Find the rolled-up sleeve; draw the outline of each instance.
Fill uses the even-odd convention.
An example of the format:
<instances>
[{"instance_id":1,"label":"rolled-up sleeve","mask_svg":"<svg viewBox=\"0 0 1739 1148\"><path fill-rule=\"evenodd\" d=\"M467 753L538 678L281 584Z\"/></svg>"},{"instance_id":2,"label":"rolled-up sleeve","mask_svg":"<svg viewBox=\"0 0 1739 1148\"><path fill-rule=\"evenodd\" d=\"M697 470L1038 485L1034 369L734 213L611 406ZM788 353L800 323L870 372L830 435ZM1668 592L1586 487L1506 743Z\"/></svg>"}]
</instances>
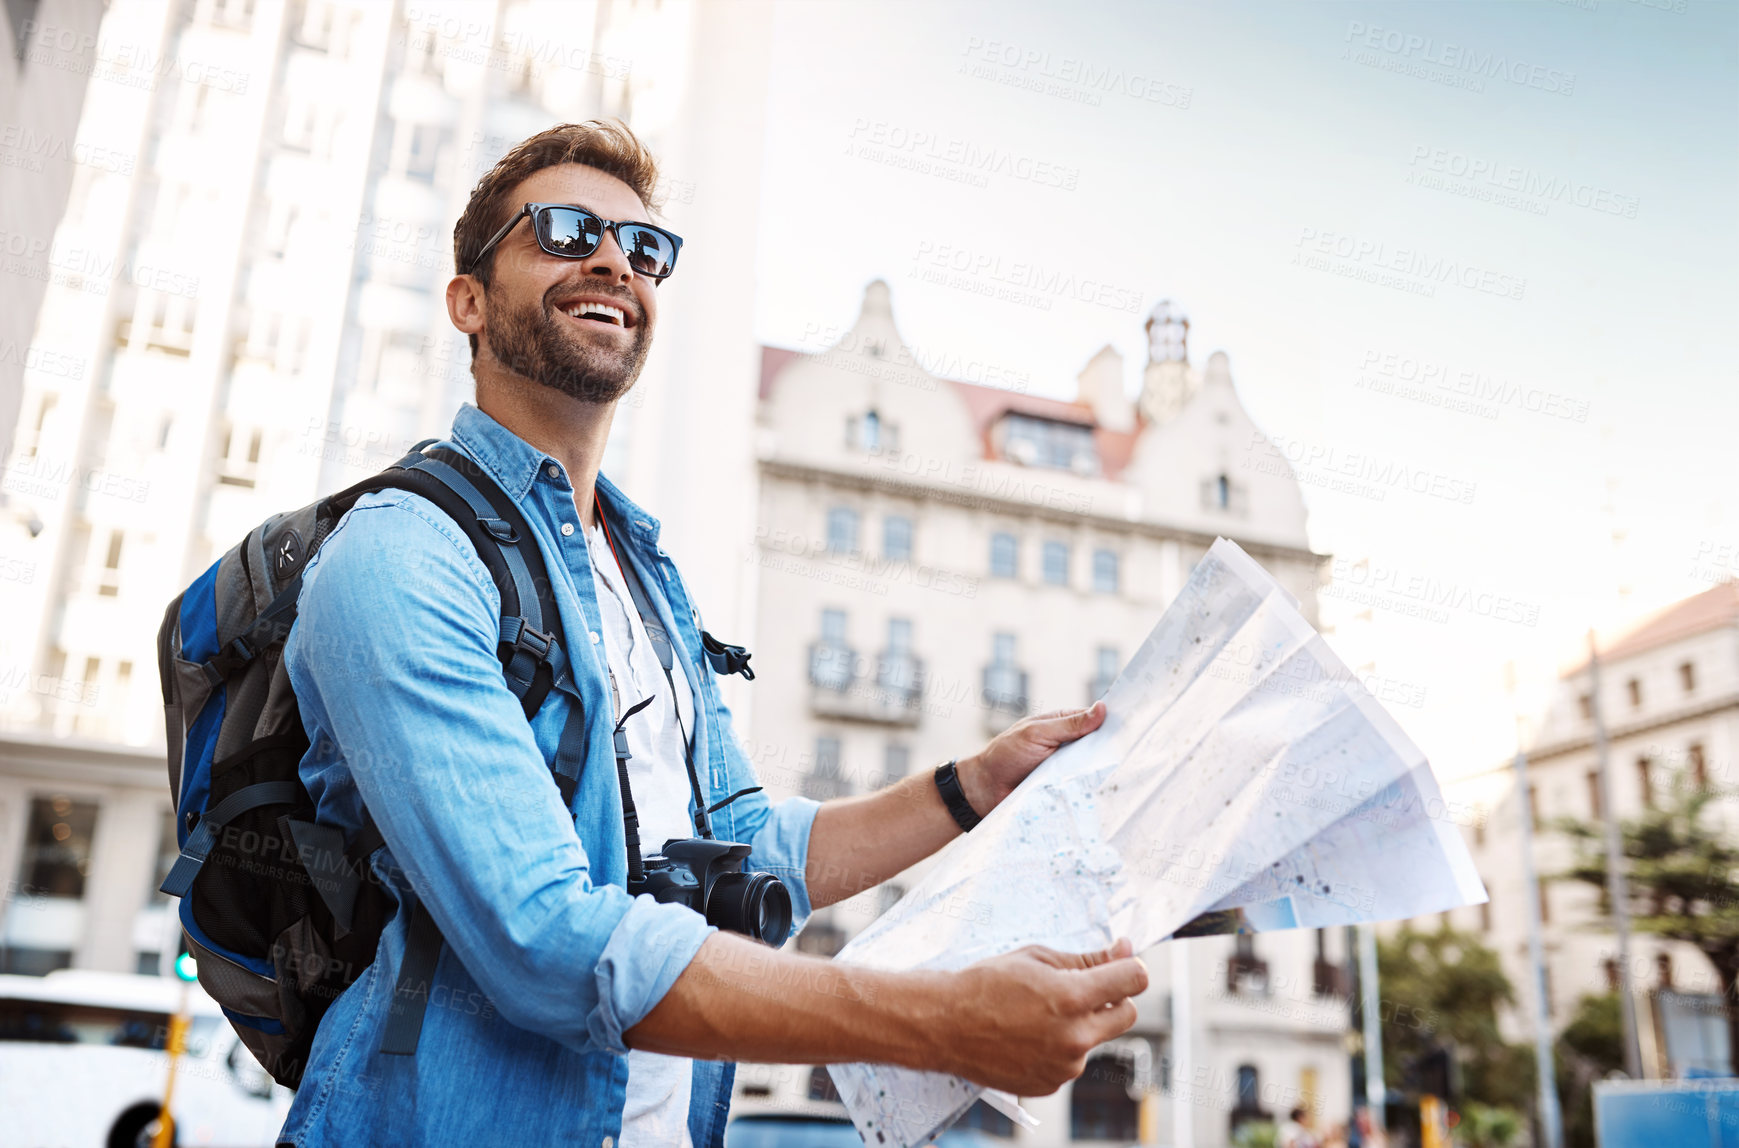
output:
<instances>
[{"instance_id":1,"label":"rolled-up sleeve","mask_svg":"<svg viewBox=\"0 0 1739 1148\"><path fill-rule=\"evenodd\" d=\"M581 1050L626 1051L621 1034L651 1012L714 929L688 908L630 896L618 886L592 884L586 852L497 658L499 596L488 574L463 534L419 497L397 493L370 497L354 508L308 567L285 662L310 735L333 738L342 767L308 781L315 800L351 781L412 889L427 907L447 944L509 1022Z\"/></svg>"}]
</instances>

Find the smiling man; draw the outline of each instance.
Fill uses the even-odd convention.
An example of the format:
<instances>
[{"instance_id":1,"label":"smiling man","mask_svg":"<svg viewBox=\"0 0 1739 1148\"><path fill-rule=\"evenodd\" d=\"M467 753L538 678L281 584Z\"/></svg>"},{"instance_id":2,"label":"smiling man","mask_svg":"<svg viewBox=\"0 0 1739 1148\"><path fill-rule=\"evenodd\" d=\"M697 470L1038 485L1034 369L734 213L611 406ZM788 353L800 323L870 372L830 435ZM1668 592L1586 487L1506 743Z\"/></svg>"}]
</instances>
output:
<instances>
[{"instance_id":1,"label":"smiling man","mask_svg":"<svg viewBox=\"0 0 1739 1148\"><path fill-rule=\"evenodd\" d=\"M547 566L571 669L528 721L498 661L499 592L474 547L432 503L401 490L363 496L308 565L285 660L312 746L299 767L320 816L355 837L371 815L386 845L374 866L405 875L375 960L323 1018L281 1144L720 1145L736 1059L805 1063L869 1060L950 1072L1022 1095L1048 1094L1078 1074L1093 1047L1130 1028L1147 973L1126 947L1073 956L1033 947L951 972L886 973L834 964L750 940L757 926L777 945L813 911L892 877L970 828L1058 746L1099 726L1103 705L1022 721L975 753L867 796L832 801L768 800L736 741L683 579L658 543L658 524L598 473L616 404L636 381L657 328L659 283L676 271L682 240L650 219L655 160L619 121L558 126L522 142L480 181L455 229L456 271L445 296L452 323L471 338L477 404L462 406L447 442L515 501ZM631 890L640 847L707 834L748 846L747 870L783 883L791 921L772 907L745 926ZM394 1047L395 978L415 954L419 919L439 929L415 1053ZM577 730L585 768L566 802L546 765Z\"/></svg>"}]
</instances>

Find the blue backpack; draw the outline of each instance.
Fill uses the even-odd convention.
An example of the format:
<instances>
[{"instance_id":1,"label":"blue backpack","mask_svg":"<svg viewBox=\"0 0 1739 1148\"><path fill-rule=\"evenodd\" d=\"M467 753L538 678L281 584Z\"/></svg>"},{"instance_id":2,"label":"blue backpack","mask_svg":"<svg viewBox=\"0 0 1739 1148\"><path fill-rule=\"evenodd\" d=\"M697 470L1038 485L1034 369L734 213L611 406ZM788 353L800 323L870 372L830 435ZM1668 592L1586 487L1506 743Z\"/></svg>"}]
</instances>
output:
<instances>
[{"instance_id":1,"label":"blue backpack","mask_svg":"<svg viewBox=\"0 0 1739 1148\"><path fill-rule=\"evenodd\" d=\"M297 770L309 744L282 658L307 563L361 495L394 487L423 496L455 521L469 539L501 595L499 655L506 680L530 719L553 688L566 688L575 701L550 768L565 801L571 799L583 759L585 718L568 675L567 648L540 548L514 501L472 460L429 439L383 472L298 510L273 516L255 528L168 605L157 643L168 740L168 772L181 850L160 891L179 898L180 919L204 989L217 1001L241 1039L280 1084L298 1086L318 1023L331 1003L374 961L380 933L401 899L411 907L407 939L381 1052L414 1054L442 939L432 919L399 874L377 872L370 859L384 843L371 818L351 841L336 827L319 823Z\"/></svg>"}]
</instances>

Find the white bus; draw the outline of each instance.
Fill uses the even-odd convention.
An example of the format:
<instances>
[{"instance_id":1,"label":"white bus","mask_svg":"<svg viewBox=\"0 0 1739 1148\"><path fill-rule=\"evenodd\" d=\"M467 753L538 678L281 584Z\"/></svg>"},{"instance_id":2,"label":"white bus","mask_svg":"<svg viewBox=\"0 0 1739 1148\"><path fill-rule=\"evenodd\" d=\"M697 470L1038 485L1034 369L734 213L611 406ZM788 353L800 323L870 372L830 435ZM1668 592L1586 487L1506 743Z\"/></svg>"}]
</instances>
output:
<instances>
[{"instance_id":1,"label":"white bus","mask_svg":"<svg viewBox=\"0 0 1739 1148\"><path fill-rule=\"evenodd\" d=\"M171 978L63 969L41 977L0 974L0 1101L5 1143L23 1148L135 1148L158 1114L167 1076L166 1040L169 1021L181 998L182 984ZM237 1038L215 1002L195 983L187 987L192 1025L179 1067L172 1106L180 1148L271 1148L285 1119L293 1093L275 1083Z\"/></svg>"}]
</instances>

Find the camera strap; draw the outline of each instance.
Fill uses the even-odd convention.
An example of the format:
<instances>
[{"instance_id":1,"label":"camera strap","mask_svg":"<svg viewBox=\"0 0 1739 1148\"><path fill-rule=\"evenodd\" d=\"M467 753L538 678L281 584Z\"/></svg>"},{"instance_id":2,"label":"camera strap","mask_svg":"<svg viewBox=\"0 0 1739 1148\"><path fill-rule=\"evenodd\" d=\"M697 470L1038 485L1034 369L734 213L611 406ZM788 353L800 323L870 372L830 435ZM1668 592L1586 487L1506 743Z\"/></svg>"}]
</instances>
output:
<instances>
[{"instance_id":1,"label":"camera strap","mask_svg":"<svg viewBox=\"0 0 1739 1148\"><path fill-rule=\"evenodd\" d=\"M693 740L681 720L673 674L675 663L672 640L649 601L636 569L622 558L617 548L600 500L594 491L595 512L607 543L658 658L670 688L671 703L683 742L685 763L693 797L693 820L698 836L712 838L707 804L694 762ZM624 751L627 744L619 727L616 736L619 767L626 809L629 801ZM696 692L694 710L698 717L700 697ZM643 706L643 702L623 716L623 720Z\"/></svg>"}]
</instances>

